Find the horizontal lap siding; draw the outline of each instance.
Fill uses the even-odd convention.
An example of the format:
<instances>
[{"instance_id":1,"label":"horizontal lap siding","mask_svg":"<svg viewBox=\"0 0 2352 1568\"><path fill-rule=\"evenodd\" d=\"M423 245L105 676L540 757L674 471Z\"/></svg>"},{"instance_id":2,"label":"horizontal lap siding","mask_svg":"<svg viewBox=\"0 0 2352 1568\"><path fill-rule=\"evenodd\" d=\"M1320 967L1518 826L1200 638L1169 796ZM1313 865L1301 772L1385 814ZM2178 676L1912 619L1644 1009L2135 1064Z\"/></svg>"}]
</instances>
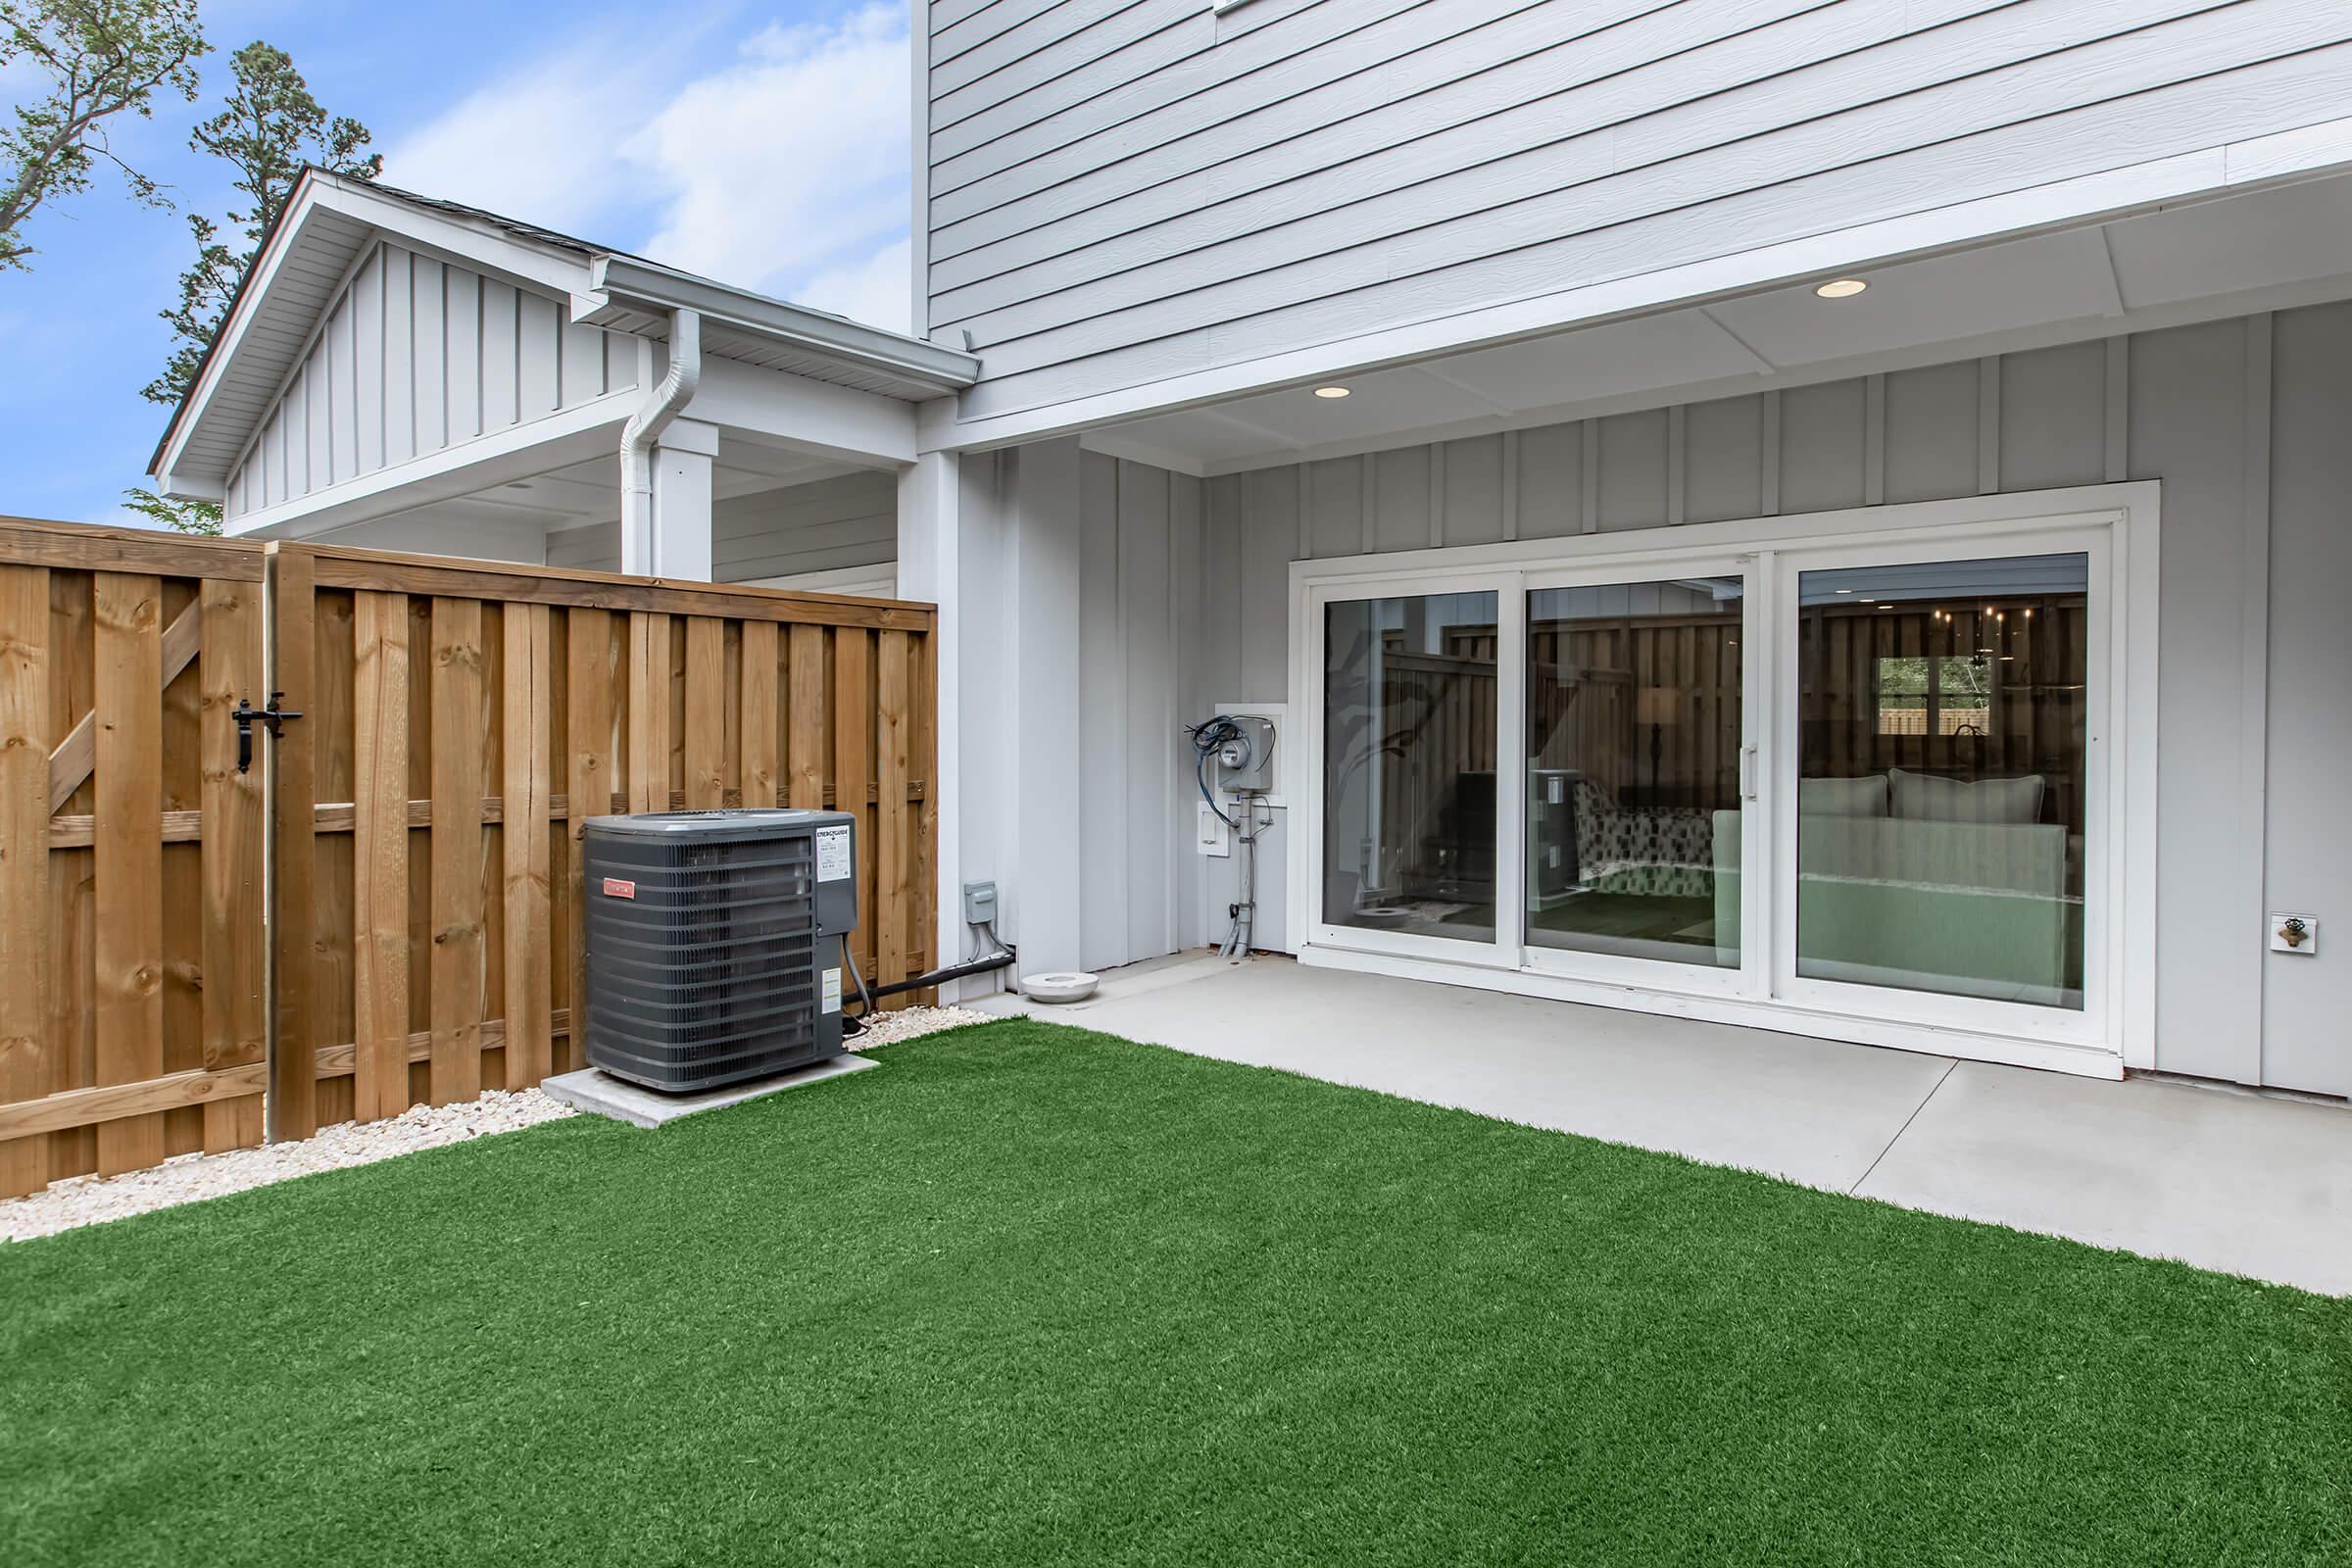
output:
<instances>
[{"instance_id":1,"label":"horizontal lap siding","mask_svg":"<svg viewBox=\"0 0 2352 1568\"><path fill-rule=\"evenodd\" d=\"M1082 40L1154 9L1053 6L949 60L932 55L929 322L970 331L989 377L963 401L966 416L1003 414L1201 368L2179 152L2298 123L2352 83L2352 12L2309 0L2149 0L1803 4L1800 0L1732 0L1708 7L1515 5L1499 0L1436 0L1421 6L1247 6L1220 20L1196 5L1150 36L1088 55ZM1040 46L975 76L956 63L1026 39Z\"/></svg>"},{"instance_id":2,"label":"horizontal lap siding","mask_svg":"<svg viewBox=\"0 0 2352 1568\"><path fill-rule=\"evenodd\" d=\"M334 294L295 375L258 421L253 441L229 473L227 514L233 518L577 406L633 383L633 356L608 356L602 330L567 324L568 305L386 242L373 247Z\"/></svg>"}]
</instances>

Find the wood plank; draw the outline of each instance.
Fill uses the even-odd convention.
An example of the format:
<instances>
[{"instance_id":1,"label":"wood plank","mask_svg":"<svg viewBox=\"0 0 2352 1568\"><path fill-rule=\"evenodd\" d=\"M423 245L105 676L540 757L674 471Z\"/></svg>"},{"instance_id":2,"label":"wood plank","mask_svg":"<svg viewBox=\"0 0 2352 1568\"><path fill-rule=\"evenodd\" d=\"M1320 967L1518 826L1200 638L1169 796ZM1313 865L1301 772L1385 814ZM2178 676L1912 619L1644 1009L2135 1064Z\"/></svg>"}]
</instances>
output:
<instances>
[{"instance_id":1,"label":"wood plank","mask_svg":"<svg viewBox=\"0 0 2352 1568\"><path fill-rule=\"evenodd\" d=\"M60 810L90 776L95 766L95 733L98 715L94 708L81 718L50 755L49 779L50 811ZM161 686L167 689L197 656L202 640L200 600L189 603L173 619L164 634Z\"/></svg>"},{"instance_id":2,"label":"wood plank","mask_svg":"<svg viewBox=\"0 0 2352 1568\"><path fill-rule=\"evenodd\" d=\"M259 582L264 572L264 546L256 542L203 538L148 529L122 529L0 515L0 564Z\"/></svg>"},{"instance_id":3,"label":"wood plank","mask_svg":"<svg viewBox=\"0 0 2352 1568\"><path fill-rule=\"evenodd\" d=\"M550 820L545 807L552 791L552 687L557 675L551 666L551 610L544 606L510 606L504 617L504 759L506 817L503 835L505 922L504 939L505 1088L511 1091L538 1084L550 1071L549 1015L552 1004Z\"/></svg>"},{"instance_id":4,"label":"wood plank","mask_svg":"<svg viewBox=\"0 0 2352 1568\"><path fill-rule=\"evenodd\" d=\"M741 623L741 793L744 806L764 807L781 804L778 744L779 637L776 623L750 621Z\"/></svg>"},{"instance_id":5,"label":"wood plank","mask_svg":"<svg viewBox=\"0 0 2352 1568\"><path fill-rule=\"evenodd\" d=\"M322 719L316 683L317 611L309 553L298 547L272 546L270 554L271 637L269 652L269 687L284 693L284 706L307 714L268 747L270 799L278 806L270 820L271 858L268 870L267 906L272 924L270 983L275 1009L272 1037L281 1047L270 1054L268 1135L276 1140L306 1139L318 1129L315 1081L309 1062L319 1007L314 931L322 915L314 906L318 888L316 834L308 820L316 794L318 736Z\"/></svg>"},{"instance_id":6,"label":"wood plank","mask_svg":"<svg viewBox=\"0 0 2352 1568\"><path fill-rule=\"evenodd\" d=\"M824 660L827 631L813 625L795 625L790 629L789 707L789 743L786 760L788 805L799 809L821 807L829 781L826 776L827 699Z\"/></svg>"},{"instance_id":7,"label":"wood plank","mask_svg":"<svg viewBox=\"0 0 2352 1568\"><path fill-rule=\"evenodd\" d=\"M102 1127L127 1119L159 1119L164 1112L194 1106L234 1106L251 1096L250 1115L258 1116L268 1069L264 1063L254 1062L218 1069L190 1069L126 1084L61 1091L27 1102L0 1104L0 1140L31 1139L43 1134L95 1125Z\"/></svg>"},{"instance_id":8,"label":"wood plank","mask_svg":"<svg viewBox=\"0 0 2352 1568\"><path fill-rule=\"evenodd\" d=\"M878 798L876 812L876 892L870 918L876 947L875 982L888 984L908 978L908 926L913 905L917 811L906 802L906 783L911 768L912 640L903 632L887 631L877 635L876 712ZM907 1000L900 996L888 1000L903 1007Z\"/></svg>"},{"instance_id":9,"label":"wood plank","mask_svg":"<svg viewBox=\"0 0 2352 1568\"><path fill-rule=\"evenodd\" d=\"M261 686L261 587L208 579L200 586L204 638L200 674L202 799L206 827L201 854L203 887L201 1004L203 1067L208 1070L262 1064L266 1055L262 903L263 766L237 770L235 722L229 716L242 697ZM203 1113L205 1151L213 1152L259 1144L263 1133L260 1099L242 1097L209 1102Z\"/></svg>"},{"instance_id":10,"label":"wood plank","mask_svg":"<svg viewBox=\"0 0 2352 1568\"><path fill-rule=\"evenodd\" d=\"M408 1105L409 969L408 802L409 797L410 614L407 595L365 592L355 595L355 791L354 909L355 1118L364 1122L400 1114Z\"/></svg>"},{"instance_id":11,"label":"wood plank","mask_svg":"<svg viewBox=\"0 0 2352 1568\"><path fill-rule=\"evenodd\" d=\"M18 1102L38 1101L48 1091L54 1066L48 1052L62 1045L50 1031L48 974L51 945L47 805L50 682L50 571L44 567L0 565L0 1130ZM0 1138L0 1198L38 1191L49 1179L49 1152L44 1128Z\"/></svg>"},{"instance_id":12,"label":"wood plank","mask_svg":"<svg viewBox=\"0 0 2352 1568\"><path fill-rule=\"evenodd\" d=\"M922 603L728 585L693 584L563 567L460 561L318 546L317 586L479 598L624 612L712 615L820 626L864 626L876 629L928 630L935 620L935 607Z\"/></svg>"},{"instance_id":13,"label":"wood plank","mask_svg":"<svg viewBox=\"0 0 2352 1568\"><path fill-rule=\"evenodd\" d=\"M94 586L97 735L95 836L96 1082L103 1086L134 1083L163 1074L162 848L155 829L162 810L161 581L153 575L101 572ZM159 1113L108 1122L97 1133L97 1167L101 1175L151 1167L165 1157L163 1116Z\"/></svg>"},{"instance_id":14,"label":"wood plank","mask_svg":"<svg viewBox=\"0 0 2352 1568\"><path fill-rule=\"evenodd\" d=\"M612 734L614 673L612 662L612 616L601 609L567 611L567 738L565 744L566 802L603 802L610 810L615 802ZM577 1007L586 994L586 960L583 922L585 906L582 837L590 809L564 815L569 843L570 975L569 994ZM576 1050L577 1041L566 1048L567 1061Z\"/></svg>"},{"instance_id":15,"label":"wood plank","mask_svg":"<svg viewBox=\"0 0 2352 1568\"><path fill-rule=\"evenodd\" d=\"M873 781L874 711L870 694L872 637L861 629L847 629L834 635L833 763L835 789L843 800L862 804ZM874 810L859 804L840 808L856 814L856 868L858 887L858 930L853 939L863 973L874 974L875 901Z\"/></svg>"},{"instance_id":16,"label":"wood plank","mask_svg":"<svg viewBox=\"0 0 2352 1568\"><path fill-rule=\"evenodd\" d=\"M725 699L724 621L706 614L686 618L683 787L689 810L718 808L725 789L725 737L728 712Z\"/></svg>"},{"instance_id":17,"label":"wood plank","mask_svg":"<svg viewBox=\"0 0 2352 1568\"><path fill-rule=\"evenodd\" d=\"M318 1046L314 1053L315 1071L321 1080L349 1076L354 1072L354 1047L348 1043ZM408 1046L410 1060L420 1064L429 1061L431 1036L429 1031L416 1031L410 1036ZM482 1027L485 1051L504 1047L504 1020L486 1020ZM566 1009L555 1009L551 1015L551 1035L558 1040L566 1040L570 1033L569 1014Z\"/></svg>"},{"instance_id":18,"label":"wood plank","mask_svg":"<svg viewBox=\"0 0 2352 1568\"><path fill-rule=\"evenodd\" d=\"M669 615L661 612L637 612L630 614L628 652L628 777L626 783L631 811L662 810L668 794L670 711Z\"/></svg>"},{"instance_id":19,"label":"wood plank","mask_svg":"<svg viewBox=\"0 0 2352 1568\"><path fill-rule=\"evenodd\" d=\"M941 953L938 948L940 864L937 847L938 806L928 790L910 784L909 793L916 801L914 933L910 948L910 962L917 973L939 967L957 955ZM915 642L912 766L925 780L934 775L937 763L937 635L925 634ZM925 987L909 995L913 1004L930 1005L938 1003L937 987Z\"/></svg>"},{"instance_id":20,"label":"wood plank","mask_svg":"<svg viewBox=\"0 0 2352 1568\"><path fill-rule=\"evenodd\" d=\"M467 814L447 813L431 828L430 1020L433 1037L428 1097L435 1105L474 1100L481 1092L480 1028L484 1013L485 957L483 895L485 830ZM432 792L434 799L463 802L481 799L484 767L480 737L485 702L482 604L477 600L435 598L431 615Z\"/></svg>"}]
</instances>

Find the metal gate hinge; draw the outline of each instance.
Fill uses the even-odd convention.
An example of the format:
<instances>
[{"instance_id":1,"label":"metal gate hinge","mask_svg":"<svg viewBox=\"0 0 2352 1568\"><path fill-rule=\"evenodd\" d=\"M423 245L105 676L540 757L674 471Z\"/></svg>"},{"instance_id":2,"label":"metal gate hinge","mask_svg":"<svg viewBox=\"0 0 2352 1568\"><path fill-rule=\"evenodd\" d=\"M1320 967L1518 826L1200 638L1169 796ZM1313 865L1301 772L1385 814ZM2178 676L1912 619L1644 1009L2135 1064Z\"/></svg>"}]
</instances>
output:
<instances>
[{"instance_id":1,"label":"metal gate hinge","mask_svg":"<svg viewBox=\"0 0 2352 1568\"><path fill-rule=\"evenodd\" d=\"M253 725L257 720L266 726L274 741L280 736L282 722L304 716L300 710L281 710L278 705L284 695L282 691L272 691L267 707L257 710L250 706L249 700L243 698L230 715L237 724L238 750L237 769L241 773L249 771L253 751Z\"/></svg>"}]
</instances>

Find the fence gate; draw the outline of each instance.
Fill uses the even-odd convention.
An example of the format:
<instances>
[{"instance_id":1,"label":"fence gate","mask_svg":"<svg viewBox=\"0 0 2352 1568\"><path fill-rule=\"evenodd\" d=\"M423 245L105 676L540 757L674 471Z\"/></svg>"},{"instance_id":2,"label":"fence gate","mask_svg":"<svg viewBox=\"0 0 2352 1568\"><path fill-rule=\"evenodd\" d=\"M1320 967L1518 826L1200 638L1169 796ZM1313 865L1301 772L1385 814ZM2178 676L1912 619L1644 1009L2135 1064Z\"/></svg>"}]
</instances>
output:
<instances>
[{"instance_id":1,"label":"fence gate","mask_svg":"<svg viewBox=\"0 0 2352 1568\"><path fill-rule=\"evenodd\" d=\"M8 520L0 523L0 1196L23 1195L68 1175L131 1171L191 1151L219 1152L261 1142L265 1078L262 771L239 769L234 710L243 699L266 702L262 681L265 551L258 545L108 532Z\"/></svg>"}]
</instances>

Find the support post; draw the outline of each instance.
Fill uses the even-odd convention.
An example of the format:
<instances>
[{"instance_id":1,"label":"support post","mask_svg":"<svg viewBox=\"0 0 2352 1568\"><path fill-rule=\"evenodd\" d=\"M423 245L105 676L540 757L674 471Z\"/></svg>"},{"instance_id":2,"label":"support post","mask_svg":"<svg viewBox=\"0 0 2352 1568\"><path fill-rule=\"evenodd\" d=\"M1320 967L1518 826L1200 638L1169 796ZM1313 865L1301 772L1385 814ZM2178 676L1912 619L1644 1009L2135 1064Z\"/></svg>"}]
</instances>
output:
<instances>
[{"instance_id":1,"label":"support post","mask_svg":"<svg viewBox=\"0 0 2352 1568\"><path fill-rule=\"evenodd\" d=\"M955 964L964 954L966 929L961 910L960 737L962 621L959 593L961 463L957 453L926 453L900 474L897 501L897 596L937 606L933 637L935 760L928 787L934 818L935 929L931 936L932 968ZM942 1002L994 989L994 981L984 977L948 983L941 988Z\"/></svg>"},{"instance_id":2,"label":"support post","mask_svg":"<svg viewBox=\"0 0 2352 1568\"><path fill-rule=\"evenodd\" d=\"M1024 973L1081 967L1081 632L1082 454L1077 438L1069 437L1023 447L1018 454L1011 503L1011 602L1007 609L1015 627L1013 747L1006 749L1008 777L1000 781L999 805L1014 812L1016 885L1010 890Z\"/></svg>"},{"instance_id":3,"label":"support post","mask_svg":"<svg viewBox=\"0 0 2352 1568\"><path fill-rule=\"evenodd\" d=\"M633 538L623 531L623 571L680 581L710 582L713 574L713 464L718 442L718 426L681 416L663 428L650 456L653 488L650 526L641 537Z\"/></svg>"}]
</instances>

